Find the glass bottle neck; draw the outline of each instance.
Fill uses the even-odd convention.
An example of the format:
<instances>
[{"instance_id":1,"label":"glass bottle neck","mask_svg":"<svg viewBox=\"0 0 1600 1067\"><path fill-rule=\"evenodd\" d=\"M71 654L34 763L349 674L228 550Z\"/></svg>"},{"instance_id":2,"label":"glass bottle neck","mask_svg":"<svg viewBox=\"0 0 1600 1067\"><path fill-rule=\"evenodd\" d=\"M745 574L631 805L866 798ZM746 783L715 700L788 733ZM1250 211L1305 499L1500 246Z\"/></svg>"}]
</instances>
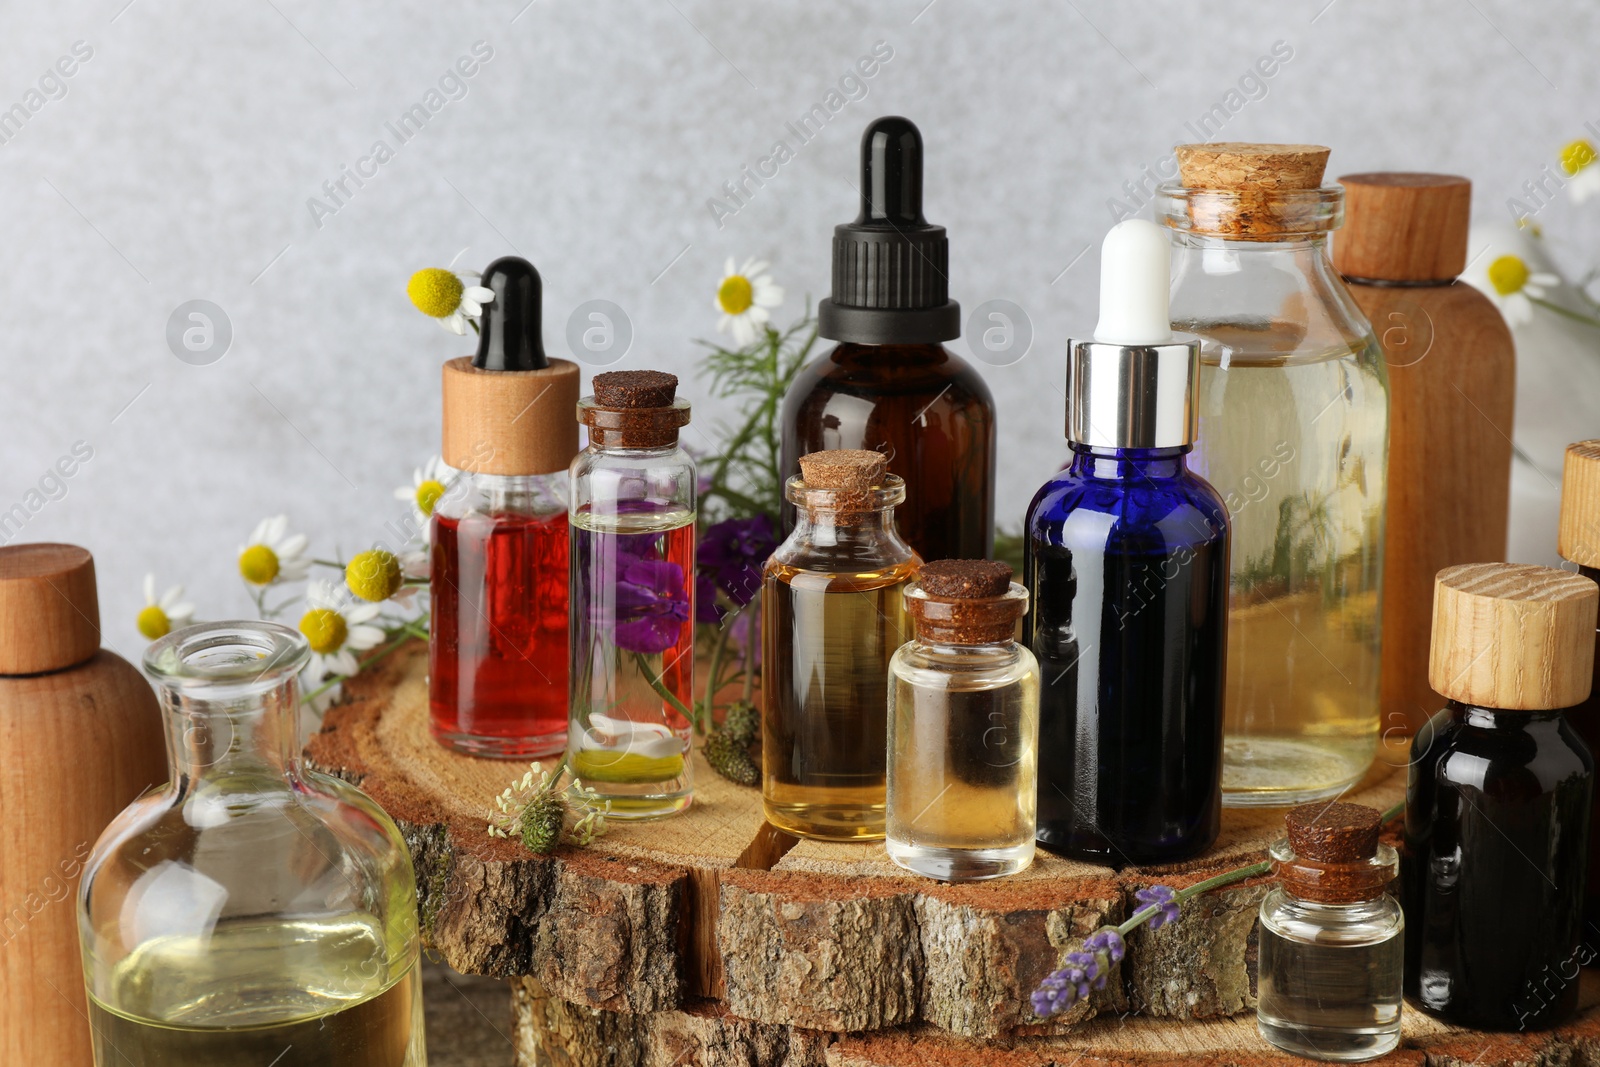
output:
<instances>
[{"instance_id":1,"label":"glass bottle neck","mask_svg":"<svg viewBox=\"0 0 1600 1067\"><path fill-rule=\"evenodd\" d=\"M1091 446L1075 442L1068 442L1073 454L1069 470L1072 474L1103 479L1143 479L1172 478L1187 471L1186 457L1192 446L1156 449L1116 449Z\"/></svg>"},{"instance_id":2,"label":"glass bottle neck","mask_svg":"<svg viewBox=\"0 0 1600 1067\"><path fill-rule=\"evenodd\" d=\"M870 511L842 513L826 509L803 508L797 509L795 535L805 542L821 546L874 544L889 540L899 542L900 538L895 525L892 507Z\"/></svg>"},{"instance_id":3,"label":"glass bottle neck","mask_svg":"<svg viewBox=\"0 0 1600 1067\"><path fill-rule=\"evenodd\" d=\"M1452 712L1464 723L1482 729L1494 729L1520 731L1533 724L1557 721L1562 718L1562 709L1538 710L1518 710L1498 709L1472 705L1457 701L1451 701Z\"/></svg>"},{"instance_id":4,"label":"glass bottle neck","mask_svg":"<svg viewBox=\"0 0 1600 1067\"><path fill-rule=\"evenodd\" d=\"M193 782L210 779L266 776L297 778L300 761L298 739L298 686L292 676L259 693L216 701L182 689L163 689L160 695L172 782L182 792Z\"/></svg>"}]
</instances>

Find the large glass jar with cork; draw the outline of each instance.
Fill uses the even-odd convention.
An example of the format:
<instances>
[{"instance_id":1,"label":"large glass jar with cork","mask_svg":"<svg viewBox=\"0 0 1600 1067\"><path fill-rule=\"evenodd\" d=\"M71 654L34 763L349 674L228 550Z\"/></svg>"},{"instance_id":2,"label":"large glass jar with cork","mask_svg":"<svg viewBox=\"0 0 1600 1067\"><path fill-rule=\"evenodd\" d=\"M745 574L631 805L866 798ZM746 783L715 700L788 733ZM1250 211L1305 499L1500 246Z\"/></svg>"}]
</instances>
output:
<instances>
[{"instance_id":1,"label":"large glass jar with cork","mask_svg":"<svg viewBox=\"0 0 1600 1067\"><path fill-rule=\"evenodd\" d=\"M1330 263L1326 240L1342 219L1343 189L1321 183L1328 150L1319 146L1218 143L1178 147L1181 183L1161 187L1157 212L1175 239L1171 312L1173 327L1203 338L1198 441L1191 465L1224 496L1232 526L1223 791L1228 806L1299 804L1336 795L1363 776L1374 756L1379 734L1379 629L1388 430L1388 373L1372 331Z\"/></svg>"}]
</instances>

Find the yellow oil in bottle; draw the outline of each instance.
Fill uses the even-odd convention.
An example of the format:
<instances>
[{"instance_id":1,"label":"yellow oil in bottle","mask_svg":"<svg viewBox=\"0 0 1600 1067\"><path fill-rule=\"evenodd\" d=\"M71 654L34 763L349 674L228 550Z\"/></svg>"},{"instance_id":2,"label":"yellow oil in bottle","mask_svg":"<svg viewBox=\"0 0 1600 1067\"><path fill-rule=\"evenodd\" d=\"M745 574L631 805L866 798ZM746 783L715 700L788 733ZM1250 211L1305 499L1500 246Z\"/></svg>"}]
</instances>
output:
<instances>
[{"instance_id":1,"label":"yellow oil in bottle","mask_svg":"<svg viewBox=\"0 0 1600 1067\"><path fill-rule=\"evenodd\" d=\"M335 922L312 919L222 923L205 936L190 934L153 938L117 964L105 990L108 1003L90 991L89 1007L96 1063L105 1067L426 1067L419 962L391 966L379 924L341 916Z\"/></svg>"},{"instance_id":2,"label":"yellow oil in bottle","mask_svg":"<svg viewBox=\"0 0 1600 1067\"><path fill-rule=\"evenodd\" d=\"M904 587L917 571L914 560L857 573L818 573L780 564L771 565L764 582L763 611L772 615L763 626L763 795L766 818L773 826L799 836L835 840L880 840L885 834L888 661L911 633L903 602Z\"/></svg>"},{"instance_id":3,"label":"yellow oil in bottle","mask_svg":"<svg viewBox=\"0 0 1600 1067\"><path fill-rule=\"evenodd\" d=\"M1374 345L1310 353L1287 345L1283 355L1218 366L1218 349L1208 345L1203 358L1196 468L1225 497L1232 525L1223 789L1229 806L1296 804L1336 795L1362 777L1373 759L1379 735L1379 613L1387 448L1387 382L1381 355ZM1200 331L1229 345L1227 327L1207 326Z\"/></svg>"}]
</instances>

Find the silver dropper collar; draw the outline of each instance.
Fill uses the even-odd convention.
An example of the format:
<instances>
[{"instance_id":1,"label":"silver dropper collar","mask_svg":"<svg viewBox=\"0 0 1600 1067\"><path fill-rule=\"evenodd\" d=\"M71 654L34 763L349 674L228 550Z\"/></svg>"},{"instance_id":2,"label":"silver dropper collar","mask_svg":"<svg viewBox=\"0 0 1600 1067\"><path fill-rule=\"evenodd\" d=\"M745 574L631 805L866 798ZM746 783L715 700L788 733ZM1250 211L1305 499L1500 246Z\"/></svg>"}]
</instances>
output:
<instances>
[{"instance_id":1,"label":"silver dropper collar","mask_svg":"<svg viewBox=\"0 0 1600 1067\"><path fill-rule=\"evenodd\" d=\"M1067 434L1069 441L1095 448L1168 448L1191 446L1197 437L1200 339L1176 333L1169 343L1129 346L1093 341L1070 342Z\"/></svg>"}]
</instances>

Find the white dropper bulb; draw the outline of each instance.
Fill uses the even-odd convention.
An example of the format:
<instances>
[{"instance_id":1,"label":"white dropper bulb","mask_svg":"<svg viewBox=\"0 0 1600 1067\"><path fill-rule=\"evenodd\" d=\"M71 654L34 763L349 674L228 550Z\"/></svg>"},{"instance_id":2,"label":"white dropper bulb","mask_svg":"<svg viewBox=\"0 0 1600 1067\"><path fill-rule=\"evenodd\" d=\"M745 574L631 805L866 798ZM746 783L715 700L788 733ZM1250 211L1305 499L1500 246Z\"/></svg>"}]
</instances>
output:
<instances>
[{"instance_id":1,"label":"white dropper bulb","mask_svg":"<svg viewBox=\"0 0 1600 1067\"><path fill-rule=\"evenodd\" d=\"M1169 309L1171 249L1169 239L1163 228L1148 220L1130 219L1117 224L1107 234L1102 245L1100 303L1100 313L1094 336L1096 342L1128 346L1156 345L1172 342Z\"/></svg>"}]
</instances>

